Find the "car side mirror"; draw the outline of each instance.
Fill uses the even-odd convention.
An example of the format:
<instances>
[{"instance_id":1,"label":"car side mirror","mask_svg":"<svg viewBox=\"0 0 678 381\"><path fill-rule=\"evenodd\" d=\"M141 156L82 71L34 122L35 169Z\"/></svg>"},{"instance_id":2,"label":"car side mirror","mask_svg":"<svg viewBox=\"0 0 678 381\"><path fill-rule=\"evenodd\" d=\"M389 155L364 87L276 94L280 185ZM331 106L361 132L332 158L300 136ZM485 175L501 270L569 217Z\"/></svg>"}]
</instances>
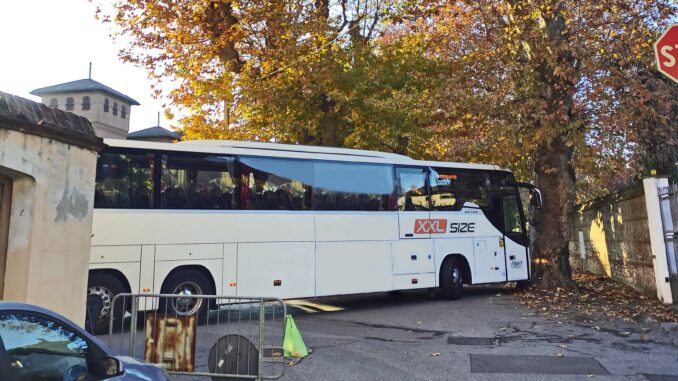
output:
<instances>
[{"instance_id":1,"label":"car side mirror","mask_svg":"<svg viewBox=\"0 0 678 381\"><path fill-rule=\"evenodd\" d=\"M119 360L113 357L107 357L103 359L102 369L103 368L106 377L112 377L118 375L122 373L122 368L121 364Z\"/></svg>"},{"instance_id":2,"label":"car side mirror","mask_svg":"<svg viewBox=\"0 0 678 381\"><path fill-rule=\"evenodd\" d=\"M539 189L537 188L530 188L530 199L531 203L535 208L539 209L543 206L543 202L541 193Z\"/></svg>"}]
</instances>

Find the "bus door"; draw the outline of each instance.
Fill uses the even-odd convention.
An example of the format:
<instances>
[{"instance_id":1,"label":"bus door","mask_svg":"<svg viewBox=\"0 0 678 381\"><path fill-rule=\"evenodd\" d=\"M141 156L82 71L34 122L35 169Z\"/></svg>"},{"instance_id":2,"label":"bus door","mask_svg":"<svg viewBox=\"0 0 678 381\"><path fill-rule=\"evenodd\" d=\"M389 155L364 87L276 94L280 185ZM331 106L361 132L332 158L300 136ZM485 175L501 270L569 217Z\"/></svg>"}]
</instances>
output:
<instances>
[{"instance_id":1,"label":"bus door","mask_svg":"<svg viewBox=\"0 0 678 381\"><path fill-rule=\"evenodd\" d=\"M443 225L438 227L435 222L430 220L427 180L427 168L421 167L395 167L398 218L400 239L393 244L392 253L394 274L411 274L434 273L433 245L431 239L431 232L447 228ZM413 288L426 286L422 282L416 281L420 284L409 286Z\"/></svg>"},{"instance_id":2,"label":"bus door","mask_svg":"<svg viewBox=\"0 0 678 381\"><path fill-rule=\"evenodd\" d=\"M456 252L465 256L473 268L472 280L474 284L506 282L506 266L505 253L503 245L503 234L500 227L501 214L500 207L501 199L493 198L491 174L487 171L470 170L436 167L431 173L430 180L431 184L432 218L446 217L449 229L444 237L458 242L455 247L447 249L448 253Z\"/></svg>"},{"instance_id":3,"label":"bus door","mask_svg":"<svg viewBox=\"0 0 678 381\"><path fill-rule=\"evenodd\" d=\"M518 195L516 194L502 196L502 222L504 237L504 246L506 258L507 274L507 281L513 281L524 280L528 279L529 271L529 263L527 250L528 242L527 235L525 229L525 218Z\"/></svg>"},{"instance_id":4,"label":"bus door","mask_svg":"<svg viewBox=\"0 0 678 381\"><path fill-rule=\"evenodd\" d=\"M399 221L399 233L401 239L418 238L431 238L431 229L436 229L429 222L429 209L427 183L427 169L420 167L396 167L396 180L397 206Z\"/></svg>"}]
</instances>

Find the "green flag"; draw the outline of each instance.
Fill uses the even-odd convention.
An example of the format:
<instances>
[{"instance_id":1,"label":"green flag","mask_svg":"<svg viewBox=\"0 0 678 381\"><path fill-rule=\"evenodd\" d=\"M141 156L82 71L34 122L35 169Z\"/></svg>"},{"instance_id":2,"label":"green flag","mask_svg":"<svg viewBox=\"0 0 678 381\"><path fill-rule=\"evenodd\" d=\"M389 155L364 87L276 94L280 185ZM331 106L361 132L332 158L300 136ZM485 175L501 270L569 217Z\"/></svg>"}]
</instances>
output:
<instances>
[{"instance_id":1,"label":"green flag","mask_svg":"<svg viewBox=\"0 0 678 381\"><path fill-rule=\"evenodd\" d=\"M284 355L287 358L303 358L307 356L308 352L299 330L298 329L291 315L286 316L286 325L283 345Z\"/></svg>"}]
</instances>

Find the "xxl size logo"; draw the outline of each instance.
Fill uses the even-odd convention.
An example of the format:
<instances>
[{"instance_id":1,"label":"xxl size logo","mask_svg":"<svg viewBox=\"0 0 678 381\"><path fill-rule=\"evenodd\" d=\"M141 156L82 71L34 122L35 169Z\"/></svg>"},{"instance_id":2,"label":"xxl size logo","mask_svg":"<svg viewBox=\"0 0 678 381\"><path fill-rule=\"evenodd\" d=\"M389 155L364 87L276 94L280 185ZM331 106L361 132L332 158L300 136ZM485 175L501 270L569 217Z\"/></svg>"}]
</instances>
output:
<instances>
[{"instance_id":1,"label":"xxl size logo","mask_svg":"<svg viewBox=\"0 0 678 381\"><path fill-rule=\"evenodd\" d=\"M450 233L474 233L475 231L475 222L468 223L464 222L453 222L450 226Z\"/></svg>"},{"instance_id":2,"label":"xxl size logo","mask_svg":"<svg viewBox=\"0 0 678 381\"><path fill-rule=\"evenodd\" d=\"M415 223L414 234L441 234L446 233L447 219L416 219Z\"/></svg>"}]
</instances>

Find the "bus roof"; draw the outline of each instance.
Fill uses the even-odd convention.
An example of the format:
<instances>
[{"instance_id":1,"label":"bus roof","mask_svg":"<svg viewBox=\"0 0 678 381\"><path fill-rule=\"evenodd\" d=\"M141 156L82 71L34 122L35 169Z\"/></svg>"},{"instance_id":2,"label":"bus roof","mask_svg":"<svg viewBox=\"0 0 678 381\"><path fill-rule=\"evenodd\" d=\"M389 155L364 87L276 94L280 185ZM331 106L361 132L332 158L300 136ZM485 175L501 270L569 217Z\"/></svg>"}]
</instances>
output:
<instances>
[{"instance_id":1,"label":"bus roof","mask_svg":"<svg viewBox=\"0 0 678 381\"><path fill-rule=\"evenodd\" d=\"M379 163L444 167L470 169L493 170L505 170L496 165L433 161L426 161L416 160L404 155L375 151L340 148L260 142L253 142L222 140L190 140L177 143L166 143L116 139L104 139L104 143L110 147L144 149L183 152L208 153L276 157L356 162Z\"/></svg>"},{"instance_id":2,"label":"bus roof","mask_svg":"<svg viewBox=\"0 0 678 381\"><path fill-rule=\"evenodd\" d=\"M236 141L230 140L188 140L177 143L185 145L214 146L228 148L233 148L254 149L275 152L283 151L288 152L331 154L365 157L386 158L411 159L407 156L398 154L365 150L342 148L315 146L286 144L279 143L263 142Z\"/></svg>"}]
</instances>

